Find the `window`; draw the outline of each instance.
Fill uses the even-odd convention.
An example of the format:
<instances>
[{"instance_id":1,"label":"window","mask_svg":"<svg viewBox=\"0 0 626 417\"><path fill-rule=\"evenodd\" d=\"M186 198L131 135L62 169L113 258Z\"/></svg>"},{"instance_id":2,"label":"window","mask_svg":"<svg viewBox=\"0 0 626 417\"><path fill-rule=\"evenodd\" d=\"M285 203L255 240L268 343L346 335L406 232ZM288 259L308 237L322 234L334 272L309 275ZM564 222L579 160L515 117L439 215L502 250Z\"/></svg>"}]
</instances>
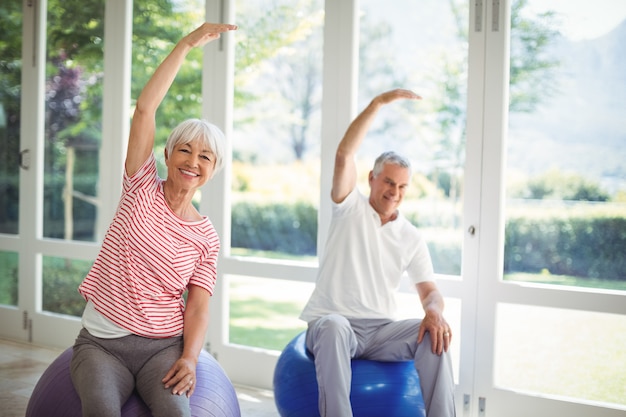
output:
<instances>
[{"instance_id":1,"label":"window","mask_svg":"<svg viewBox=\"0 0 626 417\"><path fill-rule=\"evenodd\" d=\"M28 153L20 153L21 62L22 40L22 21L21 4L17 2L4 2L0 8L0 24L3 29L3 40L0 44L0 193L2 200L0 207L0 233L13 236L19 234L19 166L20 158L29 158ZM8 250L0 250L0 304L16 306L18 299L18 253ZM23 159L22 163L29 163Z\"/></svg>"},{"instance_id":2,"label":"window","mask_svg":"<svg viewBox=\"0 0 626 417\"><path fill-rule=\"evenodd\" d=\"M401 208L404 215L420 228L428 243L436 273L457 276L461 274L462 229L462 202L465 155L465 106L467 95L467 23L468 5L461 2L415 1L395 2L384 7L374 0L362 0L361 5L360 26L359 111L365 107L373 97L385 91L397 88L411 89L423 97L422 101L393 103L381 109L359 153L360 190L368 194L367 176L377 156L384 151L393 150L407 156L413 165L413 179Z\"/></svg>"},{"instance_id":3,"label":"window","mask_svg":"<svg viewBox=\"0 0 626 417\"><path fill-rule=\"evenodd\" d=\"M322 38L324 17L323 2L319 0L293 1L236 1L238 27L235 62L235 96L232 175L232 255L308 261L316 258L317 250L317 217L319 189L319 148L322 69Z\"/></svg>"},{"instance_id":4,"label":"window","mask_svg":"<svg viewBox=\"0 0 626 417\"><path fill-rule=\"evenodd\" d=\"M512 15L510 110L506 178L507 182L505 259L504 272L507 280L560 285L626 290L624 278L624 248L626 244L626 170L623 163L626 158L626 126L623 121L626 98L624 86L624 69L619 65L626 22L626 5L601 7L597 4L561 3L524 1L514 3Z\"/></svg>"},{"instance_id":5,"label":"window","mask_svg":"<svg viewBox=\"0 0 626 417\"><path fill-rule=\"evenodd\" d=\"M574 293L586 289L596 294L615 294L626 289L624 278L624 248L626 244L626 181L623 112L626 107L623 70L620 59L626 22L626 5L571 2L514 1L511 12L510 93L506 180L504 269L504 282L543 290L555 290L547 299L556 300L568 290ZM625 404L623 371L626 365L619 338L626 326L625 315L556 307L504 302L497 304L495 384L501 387L529 393L603 403ZM597 358L610 358L610 365Z\"/></svg>"},{"instance_id":6,"label":"window","mask_svg":"<svg viewBox=\"0 0 626 417\"><path fill-rule=\"evenodd\" d=\"M102 114L101 85L103 74L103 41L104 1L85 2L80 8L68 3L49 4L47 22L47 50L44 147L44 237L70 240L95 241L95 225L98 203L97 187L98 181L98 151L101 138Z\"/></svg>"}]
</instances>

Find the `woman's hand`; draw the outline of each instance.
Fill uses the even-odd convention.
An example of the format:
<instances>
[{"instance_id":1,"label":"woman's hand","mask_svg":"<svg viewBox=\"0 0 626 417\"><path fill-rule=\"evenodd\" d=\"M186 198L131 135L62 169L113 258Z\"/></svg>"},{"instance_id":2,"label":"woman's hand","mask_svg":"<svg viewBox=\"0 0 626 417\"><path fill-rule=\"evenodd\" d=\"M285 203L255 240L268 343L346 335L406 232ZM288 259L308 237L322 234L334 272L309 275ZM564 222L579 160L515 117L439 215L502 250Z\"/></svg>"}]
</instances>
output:
<instances>
[{"instance_id":1,"label":"woman's hand","mask_svg":"<svg viewBox=\"0 0 626 417\"><path fill-rule=\"evenodd\" d=\"M389 104L394 101L402 99L409 100L421 100L422 98L421 96L410 90L404 89L395 89L383 93L374 98L373 101L381 105Z\"/></svg>"},{"instance_id":2,"label":"woman's hand","mask_svg":"<svg viewBox=\"0 0 626 417\"><path fill-rule=\"evenodd\" d=\"M237 25L227 24L205 23L187 35L183 40L185 42L191 47L197 47L202 46L207 43L220 38L221 34L222 33L237 29Z\"/></svg>"},{"instance_id":3,"label":"woman's hand","mask_svg":"<svg viewBox=\"0 0 626 417\"><path fill-rule=\"evenodd\" d=\"M195 361L182 357L176 361L162 380L165 388L166 389L172 388L172 394L177 395L181 395L185 394L188 398L193 394L196 386L196 365Z\"/></svg>"}]
</instances>

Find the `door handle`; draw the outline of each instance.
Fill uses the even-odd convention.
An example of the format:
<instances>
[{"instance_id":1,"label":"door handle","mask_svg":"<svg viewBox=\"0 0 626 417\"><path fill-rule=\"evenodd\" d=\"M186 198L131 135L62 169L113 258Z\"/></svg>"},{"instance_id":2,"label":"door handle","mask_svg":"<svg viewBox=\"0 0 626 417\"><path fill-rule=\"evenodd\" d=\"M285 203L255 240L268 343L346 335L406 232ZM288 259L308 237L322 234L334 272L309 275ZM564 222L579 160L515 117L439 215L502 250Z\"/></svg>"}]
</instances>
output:
<instances>
[{"instance_id":1,"label":"door handle","mask_svg":"<svg viewBox=\"0 0 626 417\"><path fill-rule=\"evenodd\" d=\"M31 161L30 154L30 150L28 149L24 149L26 150L22 150L19 154L19 165L22 169L27 170L30 168Z\"/></svg>"}]
</instances>

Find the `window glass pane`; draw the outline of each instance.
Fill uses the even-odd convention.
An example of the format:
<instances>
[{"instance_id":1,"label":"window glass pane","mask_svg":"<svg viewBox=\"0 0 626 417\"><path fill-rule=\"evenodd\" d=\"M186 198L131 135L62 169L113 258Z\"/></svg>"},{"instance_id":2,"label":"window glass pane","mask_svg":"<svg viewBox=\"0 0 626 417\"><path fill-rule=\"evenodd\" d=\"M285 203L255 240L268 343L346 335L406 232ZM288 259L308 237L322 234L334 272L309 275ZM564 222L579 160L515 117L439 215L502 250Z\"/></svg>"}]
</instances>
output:
<instances>
[{"instance_id":1,"label":"window glass pane","mask_svg":"<svg viewBox=\"0 0 626 417\"><path fill-rule=\"evenodd\" d=\"M81 261L64 258L44 256L42 264L42 309L45 311L81 317L85 306L85 302L81 295L78 293L77 289L80 284L92 265L92 261Z\"/></svg>"},{"instance_id":2,"label":"window glass pane","mask_svg":"<svg viewBox=\"0 0 626 417\"><path fill-rule=\"evenodd\" d=\"M298 318L314 288L314 283L298 282L237 275L226 275L224 278L228 284L230 318L229 323L229 343L280 351L299 333L306 330L306 323ZM446 298L446 318L452 329L458 329L453 338L451 349L455 378L458 382L460 352L461 299ZM408 282L403 282L403 289L398 295L398 319L423 317L423 312L417 293L408 287Z\"/></svg>"},{"instance_id":3,"label":"window glass pane","mask_svg":"<svg viewBox=\"0 0 626 417\"><path fill-rule=\"evenodd\" d=\"M0 304L3 305L17 306L18 296L18 253L5 251L0 251Z\"/></svg>"},{"instance_id":4,"label":"window glass pane","mask_svg":"<svg viewBox=\"0 0 626 417\"><path fill-rule=\"evenodd\" d=\"M497 308L495 370L495 384L499 387L539 394L626 405L626 372L626 350L626 316L621 315L510 304L500 304Z\"/></svg>"},{"instance_id":5,"label":"window glass pane","mask_svg":"<svg viewBox=\"0 0 626 417\"><path fill-rule=\"evenodd\" d=\"M232 181L232 255L257 256L286 259L308 259L316 256L318 199L319 193L319 144L322 67L323 1L319 0L294 1L290 0L238 0L236 4L238 29L237 34L236 55Z\"/></svg>"},{"instance_id":6,"label":"window glass pane","mask_svg":"<svg viewBox=\"0 0 626 417\"><path fill-rule=\"evenodd\" d=\"M465 157L465 129L467 66L467 41L468 1L443 2L435 0L414 1L410 0L388 2L383 8L377 0L362 0L360 26L359 112L377 95L395 88L412 89L424 98L418 102L396 102L384 107L379 113L361 149L358 158L360 180L359 187L364 194L369 194L367 176L377 156L384 151L393 150L407 156L411 161L414 173L411 186L401 207L403 214L421 229L428 243L436 273L459 275L461 270L463 169Z\"/></svg>"},{"instance_id":7,"label":"window glass pane","mask_svg":"<svg viewBox=\"0 0 626 417\"><path fill-rule=\"evenodd\" d=\"M227 275L230 308L229 337L230 343L280 351L298 334L306 329L306 323L298 318L312 291L314 284L281 280L252 277Z\"/></svg>"},{"instance_id":8,"label":"window glass pane","mask_svg":"<svg viewBox=\"0 0 626 417\"><path fill-rule=\"evenodd\" d=\"M97 214L97 195L99 143L101 139L104 1L74 2L53 0L48 3L47 30L47 59L46 72L44 153L44 236L61 239L93 241L95 237L95 218Z\"/></svg>"},{"instance_id":9,"label":"window glass pane","mask_svg":"<svg viewBox=\"0 0 626 417\"><path fill-rule=\"evenodd\" d=\"M2 27L2 41L0 41L0 195L2 199L0 206L0 233L13 234L18 234L19 206L19 161L18 157L20 150L20 119L22 31L22 23L21 2L11 1L0 4L0 27Z\"/></svg>"},{"instance_id":10,"label":"window glass pane","mask_svg":"<svg viewBox=\"0 0 626 417\"><path fill-rule=\"evenodd\" d=\"M623 56L623 44L626 27L626 3L613 1L579 2L529 0L512 2L510 109L506 175L507 185L504 275L510 280L626 290L624 275L626 236L626 126L623 119L626 108L626 80Z\"/></svg>"}]
</instances>

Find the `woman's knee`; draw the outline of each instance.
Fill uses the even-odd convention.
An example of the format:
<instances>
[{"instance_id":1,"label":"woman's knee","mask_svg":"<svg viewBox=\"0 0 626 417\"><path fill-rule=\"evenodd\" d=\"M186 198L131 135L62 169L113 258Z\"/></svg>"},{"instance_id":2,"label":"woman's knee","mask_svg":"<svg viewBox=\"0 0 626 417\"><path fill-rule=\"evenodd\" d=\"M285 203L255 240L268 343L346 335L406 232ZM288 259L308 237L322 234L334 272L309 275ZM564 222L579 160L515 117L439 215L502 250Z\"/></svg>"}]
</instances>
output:
<instances>
[{"instance_id":1,"label":"woman's knee","mask_svg":"<svg viewBox=\"0 0 626 417\"><path fill-rule=\"evenodd\" d=\"M184 395L173 395L170 390L162 390L161 395L158 395L149 400L143 399L148 405L151 411L153 417L169 417L174 416L187 417L191 417L190 403L189 398Z\"/></svg>"},{"instance_id":2,"label":"woman's knee","mask_svg":"<svg viewBox=\"0 0 626 417\"><path fill-rule=\"evenodd\" d=\"M115 416L119 414L122 406L131 395L134 387L134 379L131 373L118 359L107 353L96 345L88 343L82 343L74 346L72 358L70 365L70 373L73 384L81 400L83 415Z\"/></svg>"}]
</instances>

